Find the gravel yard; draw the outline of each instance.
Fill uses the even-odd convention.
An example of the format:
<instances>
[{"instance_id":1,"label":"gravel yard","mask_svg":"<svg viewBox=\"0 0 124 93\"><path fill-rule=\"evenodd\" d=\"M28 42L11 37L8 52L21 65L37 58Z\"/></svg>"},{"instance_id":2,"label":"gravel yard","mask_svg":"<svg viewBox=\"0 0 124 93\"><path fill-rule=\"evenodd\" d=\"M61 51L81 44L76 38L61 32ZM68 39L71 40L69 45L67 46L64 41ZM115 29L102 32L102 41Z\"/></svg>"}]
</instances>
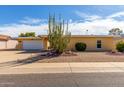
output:
<instances>
[{"instance_id":1,"label":"gravel yard","mask_svg":"<svg viewBox=\"0 0 124 93\"><path fill-rule=\"evenodd\" d=\"M62 56L53 57L41 56L40 60L36 61L36 63L47 63L62 62L124 62L124 54L119 55L115 54L112 54L108 52L74 52L74 55L68 56L60 55ZM15 51L11 50L13 51L0 51L0 63L5 62L17 60L25 59L32 56L36 55L40 53L40 54L42 53L46 53L44 52L35 52L19 51Z\"/></svg>"},{"instance_id":2,"label":"gravel yard","mask_svg":"<svg viewBox=\"0 0 124 93\"><path fill-rule=\"evenodd\" d=\"M42 57L44 58L38 61L39 62L124 62L124 54L119 55L108 53L110 52L73 52L77 55L71 56L65 56L51 57Z\"/></svg>"}]
</instances>

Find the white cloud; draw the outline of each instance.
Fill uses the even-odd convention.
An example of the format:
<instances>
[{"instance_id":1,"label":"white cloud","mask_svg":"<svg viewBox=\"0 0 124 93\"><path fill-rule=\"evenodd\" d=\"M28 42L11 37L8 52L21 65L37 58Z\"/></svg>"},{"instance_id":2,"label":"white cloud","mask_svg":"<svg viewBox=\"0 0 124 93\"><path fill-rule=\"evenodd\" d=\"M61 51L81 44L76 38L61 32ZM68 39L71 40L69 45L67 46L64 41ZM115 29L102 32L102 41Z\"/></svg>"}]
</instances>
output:
<instances>
[{"instance_id":1,"label":"white cloud","mask_svg":"<svg viewBox=\"0 0 124 93\"><path fill-rule=\"evenodd\" d=\"M72 31L72 33L77 34L96 34L94 35L108 34L108 31L113 28L117 27L123 30L124 32L124 20L118 21L120 20L115 19L115 17L119 17L124 16L124 11L115 13L108 16L104 17L97 15L88 15L84 13L82 13L78 11L75 12L75 13L82 18L83 18L83 21L85 18L85 21L79 22L77 22L70 24L70 31ZM87 29L88 31L88 32L86 31Z\"/></svg>"},{"instance_id":2,"label":"white cloud","mask_svg":"<svg viewBox=\"0 0 124 93\"><path fill-rule=\"evenodd\" d=\"M19 22L25 24L38 24L47 20L43 19L35 18L25 17L23 17L25 18Z\"/></svg>"},{"instance_id":3,"label":"white cloud","mask_svg":"<svg viewBox=\"0 0 124 93\"><path fill-rule=\"evenodd\" d=\"M119 17L124 16L124 11L120 11L122 12L118 12L113 14L107 17L110 18Z\"/></svg>"},{"instance_id":4,"label":"white cloud","mask_svg":"<svg viewBox=\"0 0 124 93\"><path fill-rule=\"evenodd\" d=\"M122 22L116 20L110 19L103 19L99 20L96 20L88 22L90 21L80 22L71 23L69 26L69 30L73 33L71 34L79 34L77 35L81 34L85 34L92 35L90 34L99 35L103 35L104 33L104 35L108 34L108 32L111 28L118 27L123 30L124 30L124 21ZM87 31L88 29L88 33Z\"/></svg>"},{"instance_id":5,"label":"white cloud","mask_svg":"<svg viewBox=\"0 0 124 93\"><path fill-rule=\"evenodd\" d=\"M35 35L43 34L47 34L47 29L48 31L47 25L48 27L47 23L43 23L47 20L43 19L33 18L28 17L24 17L24 20L20 20L19 23L3 24L5 25L0 26L0 34L9 35L15 37L17 37L19 34L25 32L23 33L28 32L34 32L37 34Z\"/></svg>"},{"instance_id":6,"label":"white cloud","mask_svg":"<svg viewBox=\"0 0 124 93\"><path fill-rule=\"evenodd\" d=\"M35 32L37 36L38 35L47 34L47 30L48 30L47 28L47 24L42 24L34 26L30 25L20 24L14 24L10 25L0 26L0 34L9 35L15 37L17 37L20 33L25 32Z\"/></svg>"},{"instance_id":7,"label":"white cloud","mask_svg":"<svg viewBox=\"0 0 124 93\"><path fill-rule=\"evenodd\" d=\"M118 27L124 31L124 21L121 21L121 22L114 19L101 19L97 20L90 21L80 22L73 22L73 21L69 23L69 31L71 31L74 36L74 34L76 35L85 34L83 35L87 34L89 35L93 34L95 35L108 34L108 32L111 28ZM13 36L17 36L22 32L36 32L37 35L47 34L48 26L48 24L41 24L33 26L34 25L18 24L12 24L10 25L0 26L0 34L3 34ZM86 31L87 29L88 31L88 32Z\"/></svg>"},{"instance_id":8,"label":"white cloud","mask_svg":"<svg viewBox=\"0 0 124 93\"><path fill-rule=\"evenodd\" d=\"M81 35L85 34L83 35L87 34L90 35L92 34L97 35L101 35L105 34L107 35L109 30L113 28L117 27L123 30L124 32L124 20L118 21L120 20L118 20L113 17L119 17L124 15L124 14L123 10L122 12L117 12L119 13L112 14L103 18L102 16L96 15L89 15L82 13L80 13L76 11L76 14L82 18L82 20L73 21L71 18L69 21L69 32L70 30L72 34L77 34L75 35L83 34ZM42 19L38 21L38 20L35 19L35 21L30 22L33 23L39 23L35 25L29 24L27 23L31 23L29 22L31 21L23 22L20 24L14 23L16 24L7 24L3 26L0 26L0 34L3 34L13 36L17 36L22 32L36 32L37 35L47 34L48 26L48 24L46 23L41 22ZM84 20L85 18L85 22ZM87 31L88 29L88 33Z\"/></svg>"},{"instance_id":9,"label":"white cloud","mask_svg":"<svg viewBox=\"0 0 124 93\"><path fill-rule=\"evenodd\" d=\"M96 19L101 19L103 17L96 15L89 15L79 11L75 11L76 14L82 18L84 18L84 20L89 21L98 20Z\"/></svg>"}]
</instances>

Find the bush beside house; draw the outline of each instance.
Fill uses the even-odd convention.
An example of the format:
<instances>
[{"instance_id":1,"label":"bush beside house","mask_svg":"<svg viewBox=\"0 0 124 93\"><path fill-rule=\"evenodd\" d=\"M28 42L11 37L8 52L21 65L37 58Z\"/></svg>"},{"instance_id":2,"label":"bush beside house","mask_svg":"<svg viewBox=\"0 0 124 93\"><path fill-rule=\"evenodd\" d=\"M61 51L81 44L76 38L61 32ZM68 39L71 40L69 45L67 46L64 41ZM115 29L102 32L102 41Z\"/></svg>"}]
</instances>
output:
<instances>
[{"instance_id":1,"label":"bush beside house","mask_svg":"<svg viewBox=\"0 0 124 93\"><path fill-rule=\"evenodd\" d=\"M82 42L79 42L75 44L75 47L77 51L85 51L86 49L86 44Z\"/></svg>"},{"instance_id":2,"label":"bush beside house","mask_svg":"<svg viewBox=\"0 0 124 93\"><path fill-rule=\"evenodd\" d=\"M121 41L116 44L116 48L118 51L119 52L124 52L124 42L122 41Z\"/></svg>"}]
</instances>

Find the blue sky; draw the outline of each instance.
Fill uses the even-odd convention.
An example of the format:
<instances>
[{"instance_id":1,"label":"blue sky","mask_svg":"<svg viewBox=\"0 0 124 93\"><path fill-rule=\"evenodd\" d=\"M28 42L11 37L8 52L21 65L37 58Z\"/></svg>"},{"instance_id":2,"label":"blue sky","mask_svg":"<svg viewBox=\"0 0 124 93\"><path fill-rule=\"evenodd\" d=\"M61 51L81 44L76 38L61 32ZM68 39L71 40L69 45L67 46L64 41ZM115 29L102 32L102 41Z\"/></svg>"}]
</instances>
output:
<instances>
[{"instance_id":1,"label":"blue sky","mask_svg":"<svg viewBox=\"0 0 124 93\"><path fill-rule=\"evenodd\" d=\"M14 36L14 37L18 36L19 33L24 32L36 32L37 36L39 34L47 34L47 21L49 13L58 15L61 14L63 19L68 20L69 20L69 29L72 33L73 34L108 34L108 30L109 30L114 27L118 27L123 30L124 30L124 6L118 6L100 5L102 6L94 5L86 5L78 6L80 5L72 6L59 6L61 5L55 6L47 6L43 5L39 6L38 5L26 6L2 6L1 4L0 9L0 34L4 34ZM88 33L86 32L87 28L89 32Z\"/></svg>"}]
</instances>

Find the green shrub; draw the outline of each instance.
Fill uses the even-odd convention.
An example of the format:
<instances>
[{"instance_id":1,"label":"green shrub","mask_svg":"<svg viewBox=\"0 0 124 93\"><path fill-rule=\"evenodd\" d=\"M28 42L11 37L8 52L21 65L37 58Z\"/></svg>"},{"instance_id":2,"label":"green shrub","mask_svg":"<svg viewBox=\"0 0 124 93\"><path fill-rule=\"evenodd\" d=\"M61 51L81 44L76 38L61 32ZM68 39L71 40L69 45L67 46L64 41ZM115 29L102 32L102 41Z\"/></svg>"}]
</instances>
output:
<instances>
[{"instance_id":1,"label":"green shrub","mask_svg":"<svg viewBox=\"0 0 124 93\"><path fill-rule=\"evenodd\" d=\"M122 41L121 41L116 44L116 48L118 51L119 52L124 52L124 42Z\"/></svg>"},{"instance_id":2,"label":"green shrub","mask_svg":"<svg viewBox=\"0 0 124 93\"><path fill-rule=\"evenodd\" d=\"M82 42L79 42L75 44L75 47L77 51L85 51L86 49L86 44Z\"/></svg>"}]
</instances>

